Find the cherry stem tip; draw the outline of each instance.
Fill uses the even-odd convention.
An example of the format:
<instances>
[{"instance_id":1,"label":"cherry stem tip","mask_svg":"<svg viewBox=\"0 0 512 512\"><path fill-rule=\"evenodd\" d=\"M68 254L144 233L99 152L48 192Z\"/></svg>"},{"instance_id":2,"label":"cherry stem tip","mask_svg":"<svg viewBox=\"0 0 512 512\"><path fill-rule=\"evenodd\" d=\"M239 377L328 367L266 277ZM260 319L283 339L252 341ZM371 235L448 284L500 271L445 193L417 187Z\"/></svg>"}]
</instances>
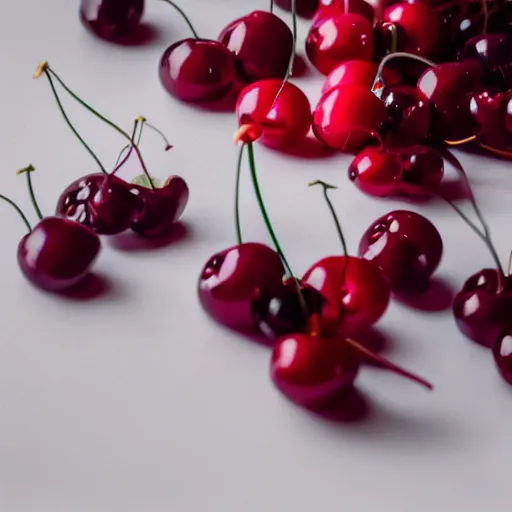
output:
<instances>
[{"instance_id":1,"label":"cherry stem tip","mask_svg":"<svg viewBox=\"0 0 512 512\"><path fill-rule=\"evenodd\" d=\"M327 183L321 180L316 180L308 183L308 187L316 186L319 185L323 187L325 189L335 189L339 188L335 186Z\"/></svg>"},{"instance_id":2,"label":"cherry stem tip","mask_svg":"<svg viewBox=\"0 0 512 512\"><path fill-rule=\"evenodd\" d=\"M253 123L248 124L242 124L239 128L235 133L233 137L233 141L236 146L239 142L243 142L245 144L254 142L262 136L262 129L260 125Z\"/></svg>"},{"instance_id":3,"label":"cherry stem tip","mask_svg":"<svg viewBox=\"0 0 512 512\"><path fill-rule=\"evenodd\" d=\"M48 61L45 60L40 63L36 69L36 70L33 75L33 79L39 79L43 74L49 66Z\"/></svg>"}]
</instances>

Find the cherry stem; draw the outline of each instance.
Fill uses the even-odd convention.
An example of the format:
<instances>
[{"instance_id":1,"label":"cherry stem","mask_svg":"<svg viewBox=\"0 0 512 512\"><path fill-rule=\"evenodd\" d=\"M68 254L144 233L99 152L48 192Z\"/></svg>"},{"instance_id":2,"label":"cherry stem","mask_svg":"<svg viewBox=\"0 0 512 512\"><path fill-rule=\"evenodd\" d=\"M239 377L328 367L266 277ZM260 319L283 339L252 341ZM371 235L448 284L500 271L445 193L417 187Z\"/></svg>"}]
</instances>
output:
<instances>
[{"instance_id":1,"label":"cherry stem","mask_svg":"<svg viewBox=\"0 0 512 512\"><path fill-rule=\"evenodd\" d=\"M0 199L1 199L9 204L15 209L22 219L26 226L29 232L31 232L32 228L26 216L21 209L13 200L8 197L1 194L0 195Z\"/></svg>"},{"instance_id":2,"label":"cherry stem","mask_svg":"<svg viewBox=\"0 0 512 512\"><path fill-rule=\"evenodd\" d=\"M274 7L274 0L270 0L270 5L269 9L270 13L273 13Z\"/></svg>"},{"instance_id":3,"label":"cherry stem","mask_svg":"<svg viewBox=\"0 0 512 512\"><path fill-rule=\"evenodd\" d=\"M395 52L389 54L382 59L377 70L376 74L371 90L372 90L379 81L384 85L386 84L382 78L382 72L385 66L392 60L396 58L408 58L417 61L426 65L430 67L434 67L438 65L437 64L423 57L405 52Z\"/></svg>"},{"instance_id":4,"label":"cherry stem","mask_svg":"<svg viewBox=\"0 0 512 512\"><path fill-rule=\"evenodd\" d=\"M236 177L235 194L235 221L237 241L238 245L243 243L241 228L240 215L239 201L240 197L240 189L241 173L242 161L245 144L242 144L240 148L237 163Z\"/></svg>"},{"instance_id":5,"label":"cherry stem","mask_svg":"<svg viewBox=\"0 0 512 512\"><path fill-rule=\"evenodd\" d=\"M174 2L170 0L161 0L173 7L182 17L190 29L195 39L200 39L198 34L189 18L181 7L180 7Z\"/></svg>"},{"instance_id":6,"label":"cherry stem","mask_svg":"<svg viewBox=\"0 0 512 512\"><path fill-rule=\"evenodd\" d=\"M410 380L430 390L433 390L433 385L426 380L398 366L386 359L376 354L365 347L360 343L350 338L346 338L345 341L348 344L358 352L374 363L392 372Z\"/></svg>"},{"instance_id":7,"label":"cherry stem","mask_svg":"<svg viewBox=\"0 0 512 512\"><path fill-rule=\"evenodd\" d=\"M128 144L122 148L119 154L115 164L116 169L118 165L125 152L128 150L132 151L133 149L133 144ZM137 141L134 143L138 146L140 144L142 136L144 125L146 123L140 122L139 118L134 122L139 126L140 124L139 134L138 132ZM135 139L135 137L132 138Z\"/></svg>"},{"instance_id":8,"label":"cherry stem","mask_svg":"<svg viewBox=\"0 0 512 512\"><path fill-rule=\"evenodd\" d=\"M388 27L388 31L390 32L391 40L390 54L394 54L397 53L398 43L398 33L396 25L392 22Z\"/></svg>"},{"instance_id":9,"label":"cherry stem","mask_svg":"<svg viewBox=\"0 0 512 512\"><path fill-rule=\"evenodd\" d=\"M486 35L488 23L488 9L487 0L481 0L482 4L482 9L484 17L483 25L482 29L482 33Z\"/></svg>"},{"instance_id":10,"label":"cherry stem","mask_svg":"<svg viewBox=\"0 0 512 512\"><path fill-rule=\"evenodd\" d=\"M80 135L71 122L69 118L66 113L56 89L51 76L45 68L44 72L48 80L53 94L59 109L64 119L68 126L83 146L96 162L99 167L104 174L108 174L104 166L95 153L91 148Z\"/></svg>"},{"instance_id":11,"label":"cherry stem","mask_svg":"<svg viewBox=\"0 0 512 512\"><path fill-rule=\"evenodd\" d=\"M319 185L323 187L323 192L325 200L328 206L333 218L340 240L342 245L343 251L344 256L348 256L348 250L345 238L340 223L333 205L328 195L328 190L333 189L337 189L337 187L332 185L328 184L321 180L316 180L308 184L309 187Z\"/></svg>"},{"instance_id":12,"label":"cherry stem","mask_svg":"<svg viewBox=\"0 0 512 512\"><path fill-rule=\"evenodd\" d=\"M26 174L27 178L27 185L30 197L35 211L37 216L41 220L43 219L43 215L40 209L37 201L35 195L32 183L31 177L31 173L35 171L34 165L30 165L16 172L17 175Z\"/></svg>"},{"instance_id":13,"label":"cherry stem","mask_svg":"<svg viewBox=\"0 0 512 512\"><path fill-rule=\"evenodd\" d=\"M135 145L136 145L135 140L136 133L138 127L141 122L140 118L137 118L134 123L132 134L132 144L128 146L128 150L126 154L122 159L119 157L115 167L110 175L115 175L124 165L127 162L131 155ZM140 136L142 132L142 126L139 132L139 142L140 140ZM124 147L123 150L124 153Z\"/></svg>"},{"instance_id":14,"label":"cherry stem","mask_svg":"<svg viewBox=\"0 0 512 512\"><path fill-rule=\"evenodd\" d=\"M34 77L37 79L42 71L48 76L48 72L54 77L70 96L87 110L112 128L125 138L132 144L132 139L129 134L113 122L108 119L93 108L73 92L52 69L47 62L43 62L36 71ZM137 145L135 145L134 149L137 155L144 173L148 178L152 189L154 190L154 186L141 153Z\"/></svg>"}]
</instances>

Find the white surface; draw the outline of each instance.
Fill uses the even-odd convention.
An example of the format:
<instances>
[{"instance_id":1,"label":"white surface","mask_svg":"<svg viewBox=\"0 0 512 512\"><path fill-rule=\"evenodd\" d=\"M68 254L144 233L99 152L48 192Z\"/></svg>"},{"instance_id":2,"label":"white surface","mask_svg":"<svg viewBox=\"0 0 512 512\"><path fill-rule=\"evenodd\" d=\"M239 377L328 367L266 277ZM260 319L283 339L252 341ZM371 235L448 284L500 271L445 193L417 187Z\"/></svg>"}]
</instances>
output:
<instances>
[{"instance_id":1,"label":"white surface","mask_svg":"<svg viewBox=\"0 0 512 512\"><path fill-rule=\"evenodd\" d=\"M450 312L421 312L393 303L378 328L392 340L385 354L432 380L437 388L432 393L384 372L365 368L357 382L373 410L364 423L330 424L289 404L273 388L268 377L268 350L225 331L206 318L196 301L195 278L210 254L234 242L232 198L236 149L230 141L237 122L231 113L205 113L168 98L155 76L158 59L166 44L188 35L186 26L168 6L150 0L145 19L158 25L162 37L147 47L125 48L105 44L86 33L77 20L77 1L4 1L0 19L2 192L15 197L30 212L24 181L13 172L31 162L39 169L33 177L43 210L51 214L60 191L75 178L97 169L64 124L44 80L35 82L30 78L38 62L46 58L69 84L108 115L127 127L141 113L167 133L176 148L164 154L157 139L147 132L145 151L151 170L160 177L179 173L190 183L191 200L184 218L191 235L175 245L150 252L114 250L107 240L96 270L111 282L111 292L93 301L70 301L42 294L23 281L14 256L24 226L7 205L0 206L1 253L0 418L0 511L5 512L338 512L508 511L510 507L512 392L495 373L491 354L465 340L457 330ZM320 177L341 187L333 196L352 251L364 229L379 215L404 204L363 197L346 178L347 156L318 160L300 160L257 148L257 159L264 194L278 234L297 274L319 258L339 251L339 244L319 190L307 190L307 181ZM457 287L472 273L492 263L483 245L447 206L437 203L408 206L434 220L445 239L445 255L437 276ZM511 175L507 164L461 155L505 262L510 250ZM267 8L267 0L188 0L183 3L202 35L215 37L224 24L254 8ZM107 162L114 161L124 140L67 101L77 126ZM246 237L267 241L246 174L244 180L243 228ZM313 74L295 81L316 101L322 78Z\"/></svg>"}]
</instances>

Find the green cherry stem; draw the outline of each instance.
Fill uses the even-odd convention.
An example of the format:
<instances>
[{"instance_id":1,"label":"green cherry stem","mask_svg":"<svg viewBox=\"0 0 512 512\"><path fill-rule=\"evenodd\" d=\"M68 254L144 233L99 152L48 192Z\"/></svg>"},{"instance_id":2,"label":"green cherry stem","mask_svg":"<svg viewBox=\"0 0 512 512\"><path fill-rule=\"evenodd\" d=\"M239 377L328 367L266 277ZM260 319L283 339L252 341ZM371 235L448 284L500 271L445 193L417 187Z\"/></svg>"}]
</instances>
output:
<instances>
[{"instance_id":1,"label":"green cherry stem","mask_svg":"<svg viewBox=\"0 0 512 512\"><path fill-rule=\"evenodd\" d=\"M174 8L182 17L190 29L195 39L200 39L198 34L189 18L181 7L178 6L174 1L168 0L161 0L164 2L168 4Z\"/></svg>"},{"instance_id":2,"label":"green cherry stem","mask_svg":"<svg viewBox=\"0 0 512 512\"><path fill-rule=\"evenodd\" d=\"M270 5L269 10L271 14L273 13L274 9L274 0L270 0Z\"/></svg>"},{"instance_id":3,"label":"green cherry stem","mask_svg":"<svg viewBox=\"0 0 512 512\"><path fill-rule=\"evenodd\" d=\"M31 178L31 175L35 170L34 166L30 164L30 165L16 172L17 175L26 174L27 178L27 185L30 197L35 211L37 216L41 220L43 219L43 215L38 204L34 191Z\"/></svg>"},{"instance_id":4,"label":"green cherry stem","mask_svg":"<svg viewBox=\"0 0 512 512\"><path fill-rule=\"evenodd\" d=\"M237 241L238 245L243 243L241 228L240 215L240 209L239 205L240 201L240 183L242 163L243 159L243 155L245 147L245 144L241 144L239 152L237 162L236 178L235 193L235 224Z\"/></svg>"},{"instance_id":5,"label":"green cherry stem","mask_svg":"<svg viewBox=\"0 0 512 512\"><path fill-rule=\"evenodd\" d=\"M139 117L134 122L132 133L132 144L124 148L119 156L118 160L116 163L115 167L110 175L115 175L119 170L119 169L123 167L130 157L136 144L135 142L135 138L137 134L137 129L141 123L141 128L139 131L139 141L140 143L140 138L142 131L143 121L142 123ZM129 149L126 153L122 159L121 157L125 150L125 149Z\"/></svg>"},{"instance_id":6,"label":"green cherry stem","mask_svg":"<svg viewBox=\"0 0 512 512\"><path fill-rule=\"evenodd\" d=\"M59 109L65 121L70 129L82 145L96 162L99 167L104 174L108 174L104 166L95 153L91 148L85 141L78 132L70 120L66 113L56 89L52 78L50 74L46 73L47 78L53 94Z\"/></svg>"},{"instance_id":7,"label":"green cherry stem","mask_svg":"<svg viewBox=\"0 0 512 512\"><path fill-rule=\"evenodd\" d=\"M111 127L131 143L132 143L132 138L128 133L97 111L82 99L68 87L58 75L52 69L47 61L43 61L38 67L33 77L38 80L43 73L48 77L50 76L56 79L66 92L76 101L92 114ZM150 181L151 188L154 190L154 186L139 148L135 144L134 149L137 155L144 173Z\"/></svg>"},{"instance_id":8,"label":"green cherry stem","mask_svg":"<svg viewBox=\"0 0 512 512\"><path fill-rule=\"evenodd\" d=\"M348 250L347 245L341 226L332 202L329 197L328 192L330 190L338 189L336 188L338 187L328 184L321 180L316 180L308 184L309 187L318 185L322 186L323 190L323 194L326 202L332 215L339 237L341 242L344 256L348 256Z\"/></svg>"},{"instance_id":9,"label":"green cherry stem","mask_svg":"<svg viewBox=\"0 0 512 512\"><path fill-rule=\"evenodd\" d=\"M31 225L26 216L21 209L13 200L8 197L1 194L0 195L0 199L6 202L12 206L17 212L20 216L25 224L29 232L33 231Z\"/></svg>"}]
</instances>

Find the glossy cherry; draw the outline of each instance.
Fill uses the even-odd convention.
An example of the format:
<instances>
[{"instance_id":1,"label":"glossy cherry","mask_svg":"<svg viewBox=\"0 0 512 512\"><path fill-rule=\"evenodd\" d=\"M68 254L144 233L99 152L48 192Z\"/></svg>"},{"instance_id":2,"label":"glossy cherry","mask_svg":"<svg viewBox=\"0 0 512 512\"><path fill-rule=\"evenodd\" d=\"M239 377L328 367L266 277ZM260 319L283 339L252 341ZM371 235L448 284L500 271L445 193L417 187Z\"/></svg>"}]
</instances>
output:
<instances>
[{"instance_id":1,"label":"glossy cherry","mask_svg":"<svg viewBox=\"0 0 512 512\"><path fill-rule=\"evenodd\" d=\"M474 136L477 131L477 127L469 109L472 93L481 87L482 68L476 60L467 59L459 62L442 63L428 70L420 77L417 86L424 95L429 99L431 106L431 133L439 139L451 141L459 141Z\"/></svg>"},{"instance_id":2,"label":"glossy cherry","mask_svg":"<svg viewBox=\"0 0 512 512\"><path fill-rule=\"evenodd\" d=\"M340 14L347 13L346 8L347 4L345 0L320 0L319 3L318 8L313 18L313 25L325 19ZM364 0L350 0L348 3L348 13L354 13L362 15L371 23L373 23L375 14L374 9L370 3Z\"/></svg>"},{"instance_id":3,"label":"glossy cherry","mask_svg":"<svg viewBox=\"0 0 512 512\"><path fill-rule=\"evenodd\" d=\"M393 5L387 8L384 13L384 20L393 23L397 27L398 35L398 50L427 57L435 57L441 49L441 21L436 13L425 3L420 1L418 2L401 2Z\"/></svg>"},{"instance_id":4,"label":"glossy cherry","mask_svg":"<svg viewBox=\"0 0 512 512\"><path fill-rule=\"evenodd\" d=\"M268 246L257 243L243 243L224 250L212 256L207 262L201 272L198 284L198 291L199 299L204 310L218 322L228 327L243 330L251 329L255 326L252 313L253 301L265 294L277 295L281 290L285 270L278 254Z\"/></svg>"},{"instance_id":5,"label":"glossy cherry","mask_svg":"<svg viewBox=\"0 0 512 512\"><path fill-rule=\"evenodd\" d=\"M274 148L291 146L305 138L311 127L312 116L310 103L305 94L298 87L287 81L283 84L282 80L273 79L260 81L247 86L243 89L238 98L236 106L236 112L238 120L240 126L254 124L260 126L262 133L259 141L266 146Z\"/></svg>"},{"instance_id":6,"label":"glossy cherry","mask_svg":"<svg viewBox=\"0 0 512 512\"><path fill-rule=\"evenodd\" d=\"M363 87L355 85L341 85L332 89L327 93L323 95L313 113L313 132L318 139L327 146L336 149L352 152L358 151L374 137L381 127L386 115L386 106L369 90Z\"/></svg>"},{"instance_id":7,"label":"glossy cherry","mask_svg":"<svg viewBox=\"0 0 512 512\"><path fill-rule=\"evenodd\" d=\"M443 251L443 244L442 239L436 227L425 217L414 212L405 210L395 210L374 221L364 233L359 244L359 256L378 265L387 279L392 290L398 293L416 293L426 291L430 278L440 263Z\"/></svg>"},{"instance_id":8,"label":"glossy cherry","mask_svg":"<svg viewBox=\"0 0 512 512\"><path fill-rule=\"evenodd\" d=\"M508 383L512 385L512 332L511 328L507 328L504 332L501 333L493 347L493 353L495 362L499 372L503 379Z\"/></svg>"},{"instance_id":9,"label":"glossy cherry","mask_svg":"<svg viewBox=\"0 0 512 512\"><path fill-rule=\"evenodd\" d=\"M339 64L348 60L371 60L374 48L372 27L369 21L360 14L350 13L346 14L339 14L322 19L311 26L306 41L306 53L312 64L322 73L327 75Z\"/></svg>"},{"instance_id":10,"label":"glossy cherry","mask_svg":"<svg viewBox=\"0 0 512 512\"><path fill-rule=\"evenodd\" d=\"M296 0L296 10L298 15L305 18L311 18L318 8L319 0ZM284 9L290 11L292 7L292 0L275 0L275 4Z\"/></svg>"},{"instance_id":11,"label":"glossy cherry","mask_svg":"<svg viewBox=\"0 0 512 512\"><path fill-rule=\"evenodd\" d=\"M144 0L81 0L79 13L81 21L86 28L93 33L103 39L115 42L129 42L134 39L142 17L144 9Z\"/></svg>"},{"instance_id":12,"label":"glossy cherry","mask_svg":"<svg viewBox=\"0 0 512 512\"><path fill-rule=\"evenodd\" d=\"M414 145L400 151L399 156L402 168L400 176L400 193L409 197L421 197L430 195L430 193L437 190L444 176L444 162L442 156L434 149L430 147L421 145Z\"/></svg>"},{"instance_id":13,"label":"glossy cherry","mask_svg":"<svg viewBox=\"0 0 512 512\"><path fill-rule=\"evenodd\" d=\"M391 147L403 148L420 142L426 138L429 132L430 124L430 105L428 100L424 94L415 87L404 85L396 85L392 86L388 86L383 90L381 98L387 110L386 117L380 132L383 140L386 146ZM386 83L386 78L384 75L384 80Z\"/></svg>"},{"instance_id":14,"label":"glossy cherry","mask_svg":"<svg viewBox=\"0 0 512 512\"><path fill-rule=\"evenodd\" d=\"M458 327L465 336L486 347L493 347L502 331L507 327L512 325L512 279L508 276L499 276L499 271L495 268L486 268L473 275L466 281L461 290L454 298L453 311Z\"/></svg>"},{"instance_id":15,"label":"glossy cherry","mask_svg":"<svg viewBox=\"0 0 512 512\"><path fill-rule=\"evenodd\" d=\"M223 29L218 39L229 51L233 53L237 73L243 82L250 83L260 80L275 78L283 78L286 74L293 50L294 42L292 32L286 23L273 13L257 10L234 21Z\"/></svg>"}]
</instances>

